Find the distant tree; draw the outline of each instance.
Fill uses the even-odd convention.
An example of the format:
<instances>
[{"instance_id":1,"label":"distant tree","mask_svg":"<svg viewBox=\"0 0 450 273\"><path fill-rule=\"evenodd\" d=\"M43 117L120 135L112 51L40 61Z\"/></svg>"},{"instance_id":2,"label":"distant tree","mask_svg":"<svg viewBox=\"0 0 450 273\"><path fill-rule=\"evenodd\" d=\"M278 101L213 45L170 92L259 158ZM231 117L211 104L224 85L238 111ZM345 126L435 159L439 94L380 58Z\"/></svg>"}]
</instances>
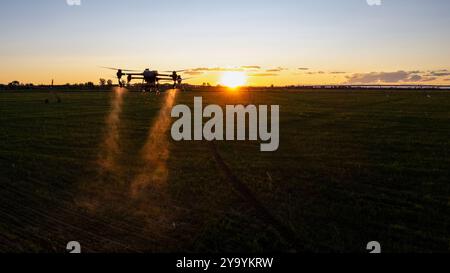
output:
<instances>
[{"instance_id":1,"label":"distant tree","mask_svg":"<svg viewBox=\"0 0 450 273\"><path fill-rule=\"evenodd\" d=\"M93 82L88 82L84 85L89 88L94 88L95 86Z\"/></svg>"},{"instance_id":2,"label":"distant tree","mask_svg":"<svg viewBox=\"0 0 450 273\"><path fill-rule=\"evenodd\" d=\"M7 85L11 87L16 87L20 86L20 82L18 81L13 81Z\"/></svg>"},{"instance_id":3,"label":"distant tree","mask_svg":"<svg viewBox=\"0 0 450 273\"><path fill-rule=\"evenodd\" d=\"M99 82L100 87L104 87L106 84L106 80L102 78L101 79L100 77Z\"/></svg>"},{"instance_id":4,"label":"distant tree","mask_svg":"<svg viewBox=\"0 0 450 273\"><path fill-rule=\"evenodd\" d=\"M110 88L113 84L113 82L110 78L107 82L107 84Z\"/></svg>"}]
</instances>

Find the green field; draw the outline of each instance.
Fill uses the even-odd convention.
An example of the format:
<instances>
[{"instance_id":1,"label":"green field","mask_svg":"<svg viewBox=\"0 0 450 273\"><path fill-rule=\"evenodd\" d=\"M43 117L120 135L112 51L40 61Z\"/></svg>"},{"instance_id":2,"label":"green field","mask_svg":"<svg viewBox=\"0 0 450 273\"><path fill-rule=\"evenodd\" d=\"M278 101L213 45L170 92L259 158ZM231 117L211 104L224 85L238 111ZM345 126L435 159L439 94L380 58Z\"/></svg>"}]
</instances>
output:
<instances>
[{"instance_id":1,"label":"green field","mask_svg":"<svg viewBox=\"0 0 450 273\"><path fill-rule=\"evenodd\" d=\"M259 142L220 142L215 144L220 155L236 177L249 188L253 197L282 225L281 229L265 217L259 207L231 183L214 156L212 145L206 142L170 142L167 163L167 182L145 188L137 198L129 191L134 177L145 168L141 153L166 95L159 96L130 92L124 95L123 107L118 124L117 171L100 172L98 161L102 143L107 133L105 121L110 112L112 92L60 92L61 104L46 92L0 92L0 252L64 252L68 241L80 241L84 252L303 252L365 252L368 241L380 241L384 252L450 252L450 91L412 91L274 90L248 93L214 92L179 92L174 103L193 105L193 96L203 96L204 104L280 104L280 150L272 153L260 153Z\"/></svg>"}]
</instances>

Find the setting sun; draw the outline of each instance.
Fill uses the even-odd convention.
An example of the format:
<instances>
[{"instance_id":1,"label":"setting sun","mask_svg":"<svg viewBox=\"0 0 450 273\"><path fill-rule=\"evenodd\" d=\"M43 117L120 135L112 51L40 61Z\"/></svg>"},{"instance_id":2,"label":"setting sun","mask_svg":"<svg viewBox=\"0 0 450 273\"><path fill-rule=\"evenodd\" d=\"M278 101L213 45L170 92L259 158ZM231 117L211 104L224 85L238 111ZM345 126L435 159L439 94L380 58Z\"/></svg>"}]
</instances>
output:
<instances>
[{"instance_id":1,"label":"setting sun","mask_svg":"<svg viewBox=\"0 0 450 273\"><path fill-rule=\"evenodd\" d=\"M222 76L220 81L220 85L221 84L228 87L233 88L239 87L245 85L247 81L247 76L245 72L224 72Z\"/></svg>"}]
</instances>

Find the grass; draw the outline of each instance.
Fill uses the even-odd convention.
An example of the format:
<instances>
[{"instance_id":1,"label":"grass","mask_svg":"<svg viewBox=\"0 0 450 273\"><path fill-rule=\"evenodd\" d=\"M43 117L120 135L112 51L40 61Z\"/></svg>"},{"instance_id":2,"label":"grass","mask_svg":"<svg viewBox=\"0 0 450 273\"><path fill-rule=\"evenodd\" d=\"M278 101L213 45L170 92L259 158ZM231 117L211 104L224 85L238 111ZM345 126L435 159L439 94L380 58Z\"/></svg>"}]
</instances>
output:
<instances>
[{"instance_id":1,"label":"grass","mask_svg":"<svg viewBox=\"0 0 450 273\"><path fill-rule=\"evenodd\" d=\"M73 240L80 241L84 250L90 252L167 252L176 251L199 252L291 252L295 247L280 232L258 216L258 212L230 185L215 162L209 144L204 142L170 142L169 177L166 185L159 189L151 187L138 198L132 198L129 193L130 182L141 165L140 152L146 141L148 132L165 97L130 92L125 96L120 126L120 172L99 175L97 163L99 148L105 133L105 119L110 109L110 92L81 92L61 93L62 103L58 104L47 92L0 92L0 252L64 252L66 243ZM240 93L218 92L187 92L178 94L175 103L193 105L193 96L203 96L205 104L280 104L281 149L273 153L261 153L257 142L217 142L220 154L237 177L250 188L252 192L270 213L295 232L308 252L364 252L368 241L379 240L385 252L448 252L450 248L450 138L450 93L442 91L388 91L278 90L264 92ZM43 103L49 97L50 104Z\"/></svg>"}]
</instances>

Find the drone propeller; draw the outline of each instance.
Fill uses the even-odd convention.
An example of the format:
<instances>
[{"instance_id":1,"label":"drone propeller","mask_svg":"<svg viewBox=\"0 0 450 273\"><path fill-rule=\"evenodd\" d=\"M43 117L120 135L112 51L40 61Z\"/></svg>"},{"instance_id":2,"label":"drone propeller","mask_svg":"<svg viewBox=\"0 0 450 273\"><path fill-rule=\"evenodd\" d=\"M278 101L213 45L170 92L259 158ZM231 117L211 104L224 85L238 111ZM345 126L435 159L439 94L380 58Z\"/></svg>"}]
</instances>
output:
<instances>
[{"instance_id":1,"label":"drone propeller","mask_svg":"<svg viewBox=\"0 0 450 273\"><path fill-rule=\"evenodd\" d=\"M118 71L120 70L124 72L139 72L139 70L130 70L118 68L106 67L99 67L102 68L112 70Z\"/></svg>"},{"instance_id":2,"label":"drone propeller","mask_svg":"<svg viewBox=\"0 0 450 273\"><path fill-rule=\"evenodd\" d=\"M174 80L172 79L166 78L162 78L158 77L157 79L160 81L168 81L172 82Z\"/></svg>"},{"instance_id":3,"label":"drone propeller","mask_svg":"<svg viewBox=\"0 0 450 273\"><path fill-rule=\"evenodd\" d=\"M186 70L179 70L165 71L162 72L166 73L173 73L173 72L177 73L181 73L189 70L184 69Z\"/></svg>"},{"instance_id":4,"label":"drone propeller","mask_svg":"<svg viewBox=\"0 0 450 273\"><path fill-rule=\"evenodd\" d=\"M195 77L191 77L189 78L182 78L183 81L192 80L190 79L195 79Z\"/></svg>"}]
</instances>

